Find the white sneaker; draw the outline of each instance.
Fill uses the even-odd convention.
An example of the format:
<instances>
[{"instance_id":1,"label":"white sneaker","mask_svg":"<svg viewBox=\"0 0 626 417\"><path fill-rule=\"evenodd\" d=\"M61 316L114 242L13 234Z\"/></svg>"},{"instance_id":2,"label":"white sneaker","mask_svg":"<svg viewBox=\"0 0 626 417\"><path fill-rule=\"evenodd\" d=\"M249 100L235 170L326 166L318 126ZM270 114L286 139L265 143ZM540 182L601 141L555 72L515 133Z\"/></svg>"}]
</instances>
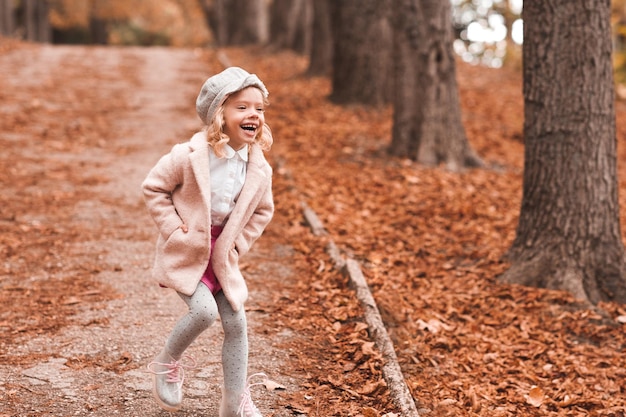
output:
<instances>
[{"instance_id":1,"label":"white sneaker","mask_svg":"<svg viewBox=\"0 0 626 417\"><path fill-rule=\"evenodd\" d=\"M251 397L250 388L256 385L263 385L267 379L266 375L262 373L257 373L249 376L247 380L247 384L241 397L241 402L238 411L238 417L263 417L259 410L254 404ZM262 382L252 383L250 382L253 377L262 377L264 378Z\"/></svg>"},{"instance_id":2,"label":"white sneaker","mask_svg":"<svg viewBox=\"0 0 626 417\"><path fill-rule=\"evenodd\" d=\"M168 411L176 411L180 409L183 397L182 386L184 379L184 369L195 368L195 361L189 357L184 357L189 359L192 363L191 365L182 364L181 361L172 360L166 363L155 360L148 365L148 369L153 375L153 394L158 404L164 409Z\"/></svg>"}]
</instances>

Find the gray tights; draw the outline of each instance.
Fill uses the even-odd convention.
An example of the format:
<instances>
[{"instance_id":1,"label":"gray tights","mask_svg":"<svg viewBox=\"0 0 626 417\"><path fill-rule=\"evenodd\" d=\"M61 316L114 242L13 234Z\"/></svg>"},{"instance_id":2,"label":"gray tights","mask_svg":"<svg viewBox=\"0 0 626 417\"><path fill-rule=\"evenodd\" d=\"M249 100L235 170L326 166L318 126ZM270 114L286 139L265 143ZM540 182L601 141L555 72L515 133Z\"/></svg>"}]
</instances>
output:
<instances>
[{"instance_id":1,"label":"gray tights","mask_svg":"<svg viewBox=\"0 0 626 417\"><path fill-rule=\"evenodd\" d=\"M197 289L191 297L179 294L189 308L188 313L179 320L170 334L165 345L165 353L175 360L180 360L184 352L188 347L199 335L213 324L219 315L221 319L224 333L224 338L222 350L222 363L224 378L224 384L223 391L226 396L235 398L224 398L223 401L237 401L245 387L247 373L248 355L247 325L244 307L235 313L222 291L214 296L205 284L199 283Z\"/></svg>"}]
</instances>

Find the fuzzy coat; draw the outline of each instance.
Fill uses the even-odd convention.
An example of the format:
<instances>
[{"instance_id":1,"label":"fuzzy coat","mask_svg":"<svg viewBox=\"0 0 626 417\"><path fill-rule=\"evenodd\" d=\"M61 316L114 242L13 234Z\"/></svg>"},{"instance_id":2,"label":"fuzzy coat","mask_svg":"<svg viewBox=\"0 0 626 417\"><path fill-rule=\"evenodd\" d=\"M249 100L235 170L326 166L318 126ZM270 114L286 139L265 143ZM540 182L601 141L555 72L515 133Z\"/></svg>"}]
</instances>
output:
<instances>
[{"instance_id":1,"label":"fuzzy coat","mask_svg":"<svg viewBox=\"0 0 626 417\"><path fill-rule=\"evenodd\" d=\"M161 158L149 173L142 185L146 205L159 231L156 247L156 254L152 274L158 283L188 296L193 294L207 266L211 252L211 199L209 151L205 132L198 132L188 142L175 145L169 153ZM271 187L272 169L259 146L253 143L250 148L245 182L231 214L215 244L212 255L213 269L229 302L236 312L240 309L248 297L248 289L238 265L238 258L246 254L272 218L274 207ZM189 229L185 234L179 227L184 223Z\"/></svg>"}]
</instances>

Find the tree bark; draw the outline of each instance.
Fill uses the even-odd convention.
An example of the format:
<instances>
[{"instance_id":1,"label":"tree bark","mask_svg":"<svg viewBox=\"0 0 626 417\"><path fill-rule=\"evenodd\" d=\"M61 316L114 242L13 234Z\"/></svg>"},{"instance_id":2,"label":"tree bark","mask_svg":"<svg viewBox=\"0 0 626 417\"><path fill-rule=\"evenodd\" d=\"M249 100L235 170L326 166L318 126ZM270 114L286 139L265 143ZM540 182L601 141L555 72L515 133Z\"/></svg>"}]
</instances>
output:
<instances>
[{"instance_id":1,"label":"tree bark","mask_svg":"<svg viewBox=\"0 0 626 417\"><path fill-rule=\"evenodd\" d=\"M371 0L331 0L332 27L334 46L332 88L331 100L341 104L356 103L375 106L390 102L391 81L391 29L389 25L387 1Z\"/></svg>"},{"instance_id":2,"label":"tree bark","mask_svg":"<svg viewBox=\"0 0 626 417\"><path fill-rule=\"evenodd\" d=\"M44 0L39 0L37 3L37 11L36 9L38 26L37 29L37 40L40 42L49 43L51 40L51 28L49 18L49 6L48 1Z\"/></svg>"},{"instance_id":3,"label":"tree bark","mask_svg":"<svg viewBox=\"0 0 626 417\"><path fill-rule=\"evenodd\" d=\"M392 155L406 157L428 166L443 164L450 170L458 171L465 167L476 167L484 165L472 149L467 139L462 121L456 73L455 57L452 46L454 37L451 19L451 5L449 1L431 0L393 0L394 44L395 80L396 78L392 140L389 151Z\"/></svg>"},{"instance_id":4,"label":"tree bark","mask_svg":"<svg viewBox=\"0 0 626 417\"><path fill-rule=\"evenodd\" d=\"M97 17L92 17L90 20L90 27L91 43L99 45L104 45L108 44L108 34L107 23L104 19Z\"/></svg>"},{"instance_id":5,"label":"tree bark","mask_svg":"<svg viewBox=\"0 0 626 417\"><path fill-rule=\"evenodd\" d=\"M15 27L14 15L13 0L0 0L0 35L9 36L13 36Z\"/></svg>"},{"instance_id":6,"label":"tree bark","mask_svg":"<svg viewBox=\"0 0 626 417\"><path fill-rule=\"evenodd\" d=\"M566 290L581 300L595 304L607 300L626 302L626 288L624 254L620 224L616 159L616 138L613 77L611 51L610 1L564 0L545 1L531 0L524 3L524 42L523 47L525 164L522 202L516 238L507 254L512 266L499 278L503 282Z\"/></svg>"},{"instance_id":7,"label":"tree bark","mask_svg":"<svg viewBox=\"0 0 626 417\"><path fill-rule=\"evenodd\" d=\"M267 13L267 7L264 0L223 0L225 3L225 7L227 26L226 44L239 46L264 43L268 37L266 26L268 20Z\"/></svg>"},{"instance_id":8,"label":"tree bark","mask_svg":"<svg viewBox=\"0 0 626 417\"><path fill-rule=\"evenodd\" d=\"M270 10L270 42L273 47L277 49L289 49L301 54L307 53L310 48L311 36L311 31L312 5L309 0L273 0Z\"/></svg>"},{"instance_id":9,"label":"tree bark","mask_svg":"<svg viewBox=\"0 0 626 417\"><path fill-rule=\"evenodd\" d=\"M37 39L37 33L36 12L35 14L36 6L36 0L24 0L24 14L25 36L26 40L35 42Z\"/></svg>"},{"instance_id":10,"label":"tree bark","mask_svg":"<svg viewBox=\"0 0 626 417\"><path fill-rule=\"evenodd\" d=\"M205 0L201 0L201 6L204 13L206 22L212 33L214 41L217 46L221 46L226 45L227 39L227 33L225 5L225 0L215 0L211 1Z\"/></svg>"},{"instance_id":11,"label":"tree bark","mask_svg":"<svg viewBox=\"0 0 626 417\"><path fill-rule=\"evenodd\" d=\"M312 30L309 66L307 71L307 75L312 76L329 76L332 69L333 51L333 39L330 14L330 7L329 0L307 0L313 3L313 13Z\"/></svg>"},{"instance_id":12,"label":"tree bark","mask_svg":"<svg viewBox=\"0 0 626 417\"><path fill-rule=\"evenodd\" d=\"M212 31L215 43L219 46L260 44L266 42L268 38L268 15L266 2L263 0L214 0L210 2L203 0L201 4L203 10L208 24Z\"/></svg>"},{"instance_id":13,"label":"tree bark","mask_svg":"<svg viewBox=\"0 0 626 417\"><path fill-rule=\"evenodd\" d=\"M34 42L49 42L51 38L51 30L48 15L48 5L46 1L42 0L25 0L22 6L23 7L23 11L25 34L25 39Z\"/></svg>"}]
</instances>

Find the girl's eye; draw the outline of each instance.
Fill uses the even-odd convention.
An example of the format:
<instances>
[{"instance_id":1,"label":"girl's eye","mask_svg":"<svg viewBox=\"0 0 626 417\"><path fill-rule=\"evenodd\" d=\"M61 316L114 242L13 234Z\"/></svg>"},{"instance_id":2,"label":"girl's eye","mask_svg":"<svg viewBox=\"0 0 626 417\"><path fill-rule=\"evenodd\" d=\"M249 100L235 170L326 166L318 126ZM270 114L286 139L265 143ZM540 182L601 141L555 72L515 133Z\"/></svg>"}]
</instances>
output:
<instances>
[{"instance_id":1,"label":"girl's eye","mask_svg":"<svg viewBox=\"0 0 626 417\"><path fill-rule=\"evenodd\" d=\"M263 108L257 108L257 110L258 112L262 113L266 110Z\"/></svg>"}]
</instances>

